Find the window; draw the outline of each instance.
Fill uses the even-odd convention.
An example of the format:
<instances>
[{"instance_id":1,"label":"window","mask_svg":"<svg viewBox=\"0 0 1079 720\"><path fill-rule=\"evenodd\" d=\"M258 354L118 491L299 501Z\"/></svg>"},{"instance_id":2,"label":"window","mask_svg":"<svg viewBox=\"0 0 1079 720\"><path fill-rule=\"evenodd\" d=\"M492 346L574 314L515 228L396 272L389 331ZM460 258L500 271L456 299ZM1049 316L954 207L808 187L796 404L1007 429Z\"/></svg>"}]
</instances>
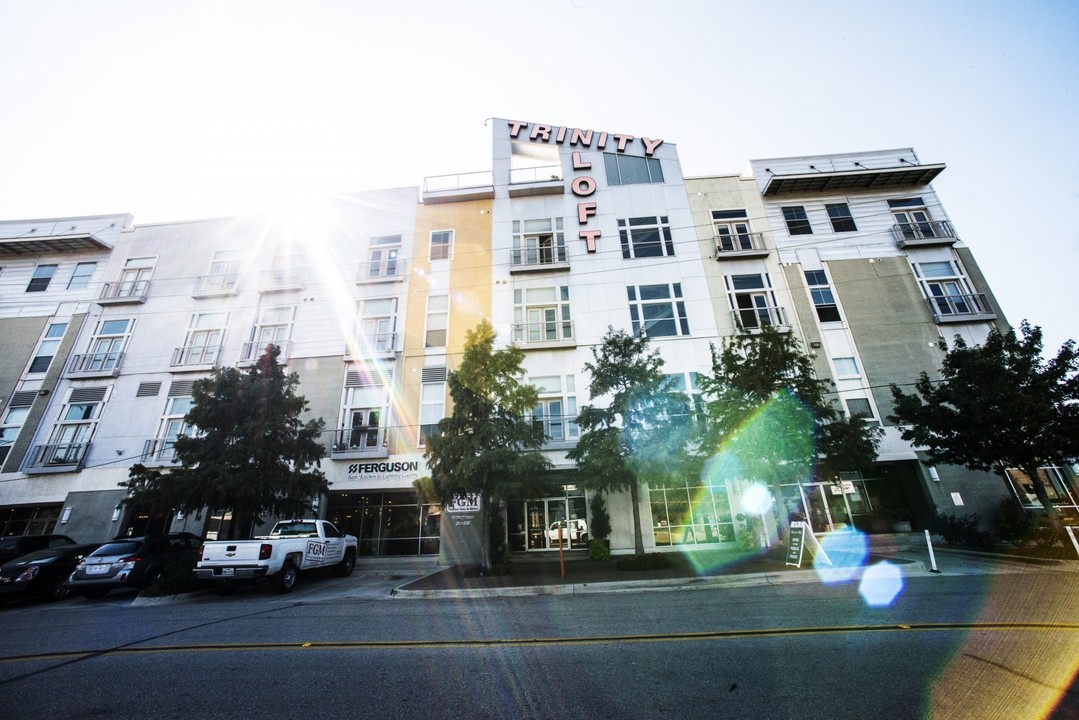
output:
<instances>
[{"instance_id":1,"label":"window","mask_svg":"<svg viewBox=\"0 0 1079 720\"><path fill-rule=\"evenodd\" d=\"M934 312L938 315L964 315L984 312L983 303L978 295L971 293L969 285L956 264L950 261L916 263L915 269L926 296L930 301Z\"/></svg>"},{"instance_id":2,"label":"window","mask_svg":"<svg viewBox=\"0 0 1079 720\"><path fill-rule=\"evenodd\" d=\"M697 409L701 403L701 391L699 385L697 372L670 374L665 375L668 384L667 388L668 392L684 394L685 398L679 402L683 405L681 410L675 411L676 415L672 419L676 422L693 423L697 415Z\"/></svg>"},{"instance_id":3,"label":"window","mask_svg":"<svg viewBox=\"0 0 1079 720\"><path fill-rule=\"evenodd\" d=\"M77 264L72 276L69 281L66 289L82 289L87 287L96 267L97 262L85 262Z\"/></svg>"},{"instance_id":4,"label":"window","mask_svg":"<svg viewBox=\"0 0 1079 720\"><path fill-rule=\"evenodd\" d=\"M717 473L702 473L700 478L692 477L671 480L662 487L651 487L649 493L655 546L690 545L726 542L733 543L736 539L733 516L726 486L727 478Z\"/></svg>"},{"instance_id":5,"label":"window","mask_svg":"<svg viewBox=\"0 0 1079 720\"><path fill-rule=\"evenodd\" d=\"M38 346L37 350L28 370L29 373L44 373L49 368L52 359L58 350L63 336L66 331L67 323L51 323L47 328L44 336Z\"/></svg>"},{"instance_id":6,"label":"window","mask_svg":"<svg viewBox=\"0 0 1079 720\"><path fill-rule=\"evenodd\" d=\"M649 337L688 336L690 331L680 282L672 284L630 286L626 288L630 306L630 312L633 335L638 338L643 332Z\"/></svg>"},{"instance_id":7,"label":"window","mask_svg":"<svg viewBox=\"0 0 1079 720\"><path fill-rule=\"evenodd\" d=\"M1070 491L1068 478L1063 469L1057 466L1043 466L1036 471L1049 499L1052 503L1060 508L1068 507L1076 508L1075 499ZM1026 473L1016 468L1006 468L1006 476L1021 503L1029 507L1041 508L1041 503L1037 496L1032 481Z\"/></svg>"},{"instance_id":8,"label":"window","mask_svg":"<svg viewBox=\"0 0 1079 720\"><path fill-rule=\"evenodd\" d=\"M14 443L29 413L32 400L20 406L16 407L13 400L0 423L0 466L6 459L11 447Z\"/></svg>"},{"instance_id":9,"label":"window","mask_svg":"<svg viewBox=\"0 0 1079 720\"><path fill-rule=\"evenodd\" d=\"M822 322L837 322L842 320L826 274L824 270L806 270L804 274L818 318Z\"/></svg>"},{"instance_id":10,"label":"window","mask_svg":"<svg viewBox=\"0 0 1079 720\"><path fill-rule=\"evenodd\" d=\"M145 294L153 271L155 262L154 258L132 258L127 260L121 273L119 282L109 289L108 297L137 297Z\"/></svg>"},{"instance_id":11,"label":"window","mask_svg":"<svg viewBox=\"0 0 1079 720\"><path fill-rule=\"evenodd\" d=\"M857 363L855 357L835 357L833 360L835 366L837 377L855 377L860 375Z\"/></svg>"},{"instance_id":12,"label":"window","mask_svg":"<svg viewBox=\"0 0 1079 720\"><path fill-rule=\"evenodd\" d=\"M102 387L96 388L77 388L73 389L67 403L62 409L60 416L53 430L49 443L39 461L48 464L78 464L83 460L103 405L107 389Z\"/></svg>"},{"instance_id":13,"label":"window","mask_svg":"<svg viewBox=\"0 0 1079 720\"><path fill-rule=\"evenodd\" d=\"M297 253L280 252L272 258L269 276L269 288L289 288L302 285L304 281L304 272L306 261L304 255Z\"/></svg>"},{"instance_id":14,"label":"window","mask_svg":"<svg viewBox=\"0 0 1079 720\"><path fill-rule=\"evenodd\" d=\"M215 365L218 359L227 320L227 313L202 313L193 316L192 323L187 336L185 346L178 349L174 355L172 366L187 365Z\"/></svg>"},{"instance_id":15,"label":"window","mask_svg":"<svg viewBox=\"0 0 1079 720\"><path fill-rule=\"evenodd\" d=\"M393 377L392 366L368 362L354 366L347 372L339 428L335 437L333 451L338 452L384 455L388 450L386 428L382 421L387 419L390 389Z\"/></svg>"},{"instance_id":16,"label":"window","mask_svg":"<svg viewBox=\"0 0 1079 720\"><path fill-rule=\"evenodd\" d=\"M129 333L134 324L131 319L101 320L95 329L94 335L91 341L90 352L85 356L78 358L77 371L86 372L94 372L109 371L117 368L120 363Z\"/></svg>"},{"instance_id":17,"label":"window","mask_svg":"<svg viewBox=\"0 0 1079 720\"><path fill-rule=\"evenodd\" d=\"M892 210L899 232L905 240L912 240L922 238L932 238L938 236L937 227L931 218L922 198L918 197L907 199L889 200L888 204Z\"/></svg>"},{"instance_id":18,"label":"window","mask_svg":"<svg viewBox=\"0 0 1079 720\"><path fill-rule=\"evenodd\" d=\"M675 252L668 217L649 216L618 220L619 232L623 258L628 259L635 258L673 256Z\"/></svg>"},{"instance_id":19,"label":"window","mask_svg":"<svg viewBox=\"0 0 1079 720\"><path fill-rule=\"evenodd\" d=\"M661 164L658 158L605 153L604 160L608 185L653 184L664 182Z\"/></svg>"},{"instance_id":20,"label":"window","mask_svg":"<svg viewBox=\"0 0 1079 720\"><path fill-rule=\"evenodd\" d=\"M449 295L428 296L427 306L425 340L425 348L438 348L445 347L447 343Z\"/></svg>"},{"instance_id":21,"label":"window","mask_svg":"<svg viewBox=\"0 0 1079 720\"><path fill-rule=\"evenodd\" d=\"M452 257L452 251L454 232L453 230L441 230L431 232L430 239L430 254L429 258L431 261L442 260L450 260Z\"/></svg>"},{"instance_id":22,"label":"window","mask_svg":"<svg viewBox=\"0 0 1079 720\"><path fill-rule=\"evenodd\" d=\"M719 252L754 249L747 214L744 209L736 210L711 211L717 248Z\"/></svg>"},{"instance_id":23,"label":"window","mask_svg":"<svg viewBox=\"0 0 1079 720\"><path fill-rule=\"evenodd\" d=\"M436 432L438 422L445 417L445 400L447 371L445 367L426 367L422 369L421 380L419 415L420 429L417 444L422 448L425 444L425 439Z\"/></svg>"},{"instance_id":24,"label":"window","mask_svg":"<svg viewBox=\"0 0 1079 720\"><path fill-rule=\"evenodd\" d=\"M528 382L539 390L539 401L533 410L532 417L534 426L541 428L549 442L558 442L575 441L579 436L579 429L575 422L578 413L575 392L575 378L572 374L564 377L558 376L528 377Z\"/></svg>"},{"instance_id":25,"label":"window","mask_svg":"<svg viewBox=\"0 0 1079 720\"><path fill-rule=\"evenodd\" d=\"M48 288L52 278L56 271L58 266L53 263L48 265L40 265L36 267L32 277L26 289L26 292L43 292Z\"/></svg>"},{"instance_id":26,"label":"window","mask_svg":"<svg viewBox=\"0 0 1079 720\"><path fill-rule=\"evenodd\" d=\"M513 237L513 245L512 264L525 266L544 265L558 263L565 263L567 259L562 218L513 221L512 227Z\"/></svg>"},{"instance_id":27,"label":"window","mask_svg":"<svg viewBox=\"0 0 1079 720\"><path fill-rule=\"evenodd\" d=\"M783 215L790 235L795 235L812 234L812 229L805 210L803 206L791 206L782 208Z\"/></svg>"},{"instance_id":28,"label":"window","mask_svg":"<svg viewBox=\"0 0 1079 720\"><path fill-rule=\"evenodd\" d=\"M147 450L148 460L170 462L175 459L174 447L175 441L180 435L192 435L188 431L188 427L184 419L193 406L193 397L189 395L173 396L174 390L178 392L188 392L186 385L181 389L176 387L170 388L170 396L167 400L162 419L160 423L158 435Z\"/></svg>"},{"instance_id":29,"label":"window","mask_svg":"<svg viewBox=\"0 0 1079 720\"><path fill-rule=\"evenodd\" d=\"M401 235L372 237L368 256L367 273L367 278L379 278L396 277L401 273L399 257L401 246Z\"/></svg>"},{"instance_id":30,"label":"window","mask_svg":"<svg viewBox=\"0 0 1079 720\"><path fill-rule=\"evenodd\" d=\"M513 342L534 343L565 340L571 340L574 336L569 301L569 286L514 289L514 315Z\"/></svg>"},{"instance_id":31,"label":"window","mask_svg":"<svg viewBox=\"0 0 1079 720\"><path fill-rule=\"evenodd\" d=\"M238 278L242 254L241 250L216 251L207 276L199 277L196 290L200 292L229 291L235 290Z\"/></svg>"},{"instance_id":32,"label":"window","mask_svg":"<svg viewBox=\"0 0 1079 720\"><path fill-rule=\"evenodd\" d=\"M727 276L726 281L729 297L736 323L741 327L747 329L758 329L765 325L784 325L781 308L777 307L769 276L765 274L744 274Z\"/></svg>"},{"instance_id":33,"label":"window","mask_svg":"<svg viewBox=\"0 0 1079 720\"><path fill-rule=\"evenodd\" d=\"M396 349L396 316L398 303L396 298L362 300L360 323L360 340L363 348L369 351L381 353L392 352Z\"/></svg>"},{"instance_id":34,"label":"window","mask_svg":"<svg viewBox=\"0 0 1079 720\"><path fill-rule=\"evenodd\" d=\"M380 427L381 408L349 408L347 412L346 422L347 434L347 449L368 450L380 448Z\"/></svg>"},{"instance_id":35,"label":"window","mask_svg":"<svg viewBox=\"0 0 1079 720\"><path fill-rule=\"evenodd\" d=\"M281 351L278 361L283 364L287 358L287 342L290 337L295 311L295 306L276 306L260 308L249 341L242 350L241 361L254 361L260 358L268 345L276 345Z\"/></svg>"},{"instance_id":36,"label":"window","mask_svg":"<svg viewBox=\"0 0 1079 720\"><path fill-rule=\"evenodd\" d=\"M834 232L853 232L858 230L853 219L849 208L846 203L838 203L834 204L825 204L832 226Z\"/></svg>"},{"instance_id":37,"label":"window","mask_svg":"<svg viewBox=\"0 0 1079 720\"><path fill-rule=\"evenodd\" d=\"M866 398L847 398L846 401L848 413L851 418L858 417L863 417L872 421L874 417L870 401Z\"/></svg>"}]
</instances>

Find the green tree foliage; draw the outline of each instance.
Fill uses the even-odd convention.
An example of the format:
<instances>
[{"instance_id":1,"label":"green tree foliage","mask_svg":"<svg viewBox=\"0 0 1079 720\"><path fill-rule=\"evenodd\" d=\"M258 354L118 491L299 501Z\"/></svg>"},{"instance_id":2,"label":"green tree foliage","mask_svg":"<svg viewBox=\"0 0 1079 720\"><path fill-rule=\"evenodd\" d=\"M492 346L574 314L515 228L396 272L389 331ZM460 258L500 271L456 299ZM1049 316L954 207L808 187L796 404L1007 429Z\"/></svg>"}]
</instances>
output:
<instances>
[{"instance_id":1,"label":"green tree foliage","mask_svg":"<svg viewBox=\"0 0 1079 720\"><path fill-rule=\"evenodd\" d=\"M712 375L698 378L705 399L705 421L701 425L700 453L707 458L721 458L723 472L769 484L777 501L776 515L782 524L787 518L780 487L784 483L834 480L839 471L859 469L875 461L882 431L859 416L850 418L837 410L831 399L831 382L816 378L811 358L803 352L800 342L793 334L766 325L758 332L742 331L727 341L721 351L712 347Z\"/></svg>"},{"instance_id":2,"label":"green tree foliage","mask_svg":"<svg viewBox=\"0 0 1079 720\"><path fill-rule=\"evenodd\" d=\"M232 512L230 536L247 535L264 516L279 517L301 516L311 509L311 500L327 490L328 484L319 465L326 452L319 439L325 425L322 418L301 422L300 416L309 407L305 398L295 392L300 381L295 373L286 374L277 361L280 349L270 344L258 362L245 372L232 368L216 368L210 377L195 382L192 390L193 404L184 421L193 434L177 437L174 448L180 467L154 470L138 463L130 469L128 480L119 484L129 489L128 505L145 505L153 509L195 512L203 508L212 513Z\"/></svg>"},{"instance_id":3,"label":"green tree foliage","mask_svg":"<svg viewBox=\"0 0 1079 720\"><path fill-rule=\"evenodd\" d=\"M633 509L635 553L643 556L644 548L639 509L641 483L661 482L679 472L678 468L684 458L689 422L685 395L674 391L670 380L662 371L664 363L657 350L650 350L647 337L634 338L623 330L608 329L601 345L591 348L594 360L584 365L591 378L589 389L591 400L610 399L606 405L591 404L582 408L577 419L581 435L574 449L566 454L579 466L584 486L596 492L629 491Z\"/></svg>"},{"instance_id":4,"label":"green tree foliage","mask_svg":"<svg viewBox=\"0 0 1079 720\"><path fill-rule=\"evenodd\" d=\"M1021 469L1032 482L1039 501L1056 524L1059 519L1037 471L1040 466L1069 463L1079 457L1079 364L1074 341L1068 340L1051 360L1042 358L1042 328L1022 322L1020 339L1013 328L1004 334L993 330L982 345L968 346L958 335L950 352L942 339L940 348L946 351L937 381L923 372L915 384L916 394L905 394L897 385L890 386L896 407L889 419L903 426L902 438L926 449L930 462L962 465L972 470L999 471L1002 467Z\"/></svg>"},{"instance_id":5,"label":"green tree foliage","mask_svg":"<svg viewBox=\"0 0 1079 720\"><path fill-rule=\"evenodd\" d=\"M459 369L448 374L448 385L452 406L452 413L438 423L438 431L427 438L425 455L430 468L432 489L445 504L456 496L477 493L481 496L481 538L489 538L491 510L509 489L536 480L549 469L549 463L539 451L545 439L542 428L532 424L531 413L537 403L538 393L536 387L520 383L524 352L515 346L494 350L496 334L489 322L485 321L467 333L464 354ZM493 571L490 543L481 542L482 571Z\"/></svg>"}]
</instances>

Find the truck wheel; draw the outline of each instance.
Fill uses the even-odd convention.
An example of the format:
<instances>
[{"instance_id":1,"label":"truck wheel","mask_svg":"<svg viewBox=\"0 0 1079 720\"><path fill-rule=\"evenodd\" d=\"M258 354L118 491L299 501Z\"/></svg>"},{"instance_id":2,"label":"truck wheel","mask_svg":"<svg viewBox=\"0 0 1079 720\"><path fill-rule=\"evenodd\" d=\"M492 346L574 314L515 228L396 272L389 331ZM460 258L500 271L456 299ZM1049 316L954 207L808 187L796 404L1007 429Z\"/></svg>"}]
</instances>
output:
<instances>
[{"instance_id":1,"label":"truck wheel","mask_svg":"<svg viewBox=\"0 0 1079 720\"><path fill-rule=\"evenodd\" d=\"M349 549L341 562L337 564L336 569L337 574L342 577L348 577L352 573L356 562L354 550Z\"/></svg>"},{"instance_id":2,"label":"truck wheel","mask_svg":"<svg viewBox=\"0 0 1079 720\"><path fill-rule=\"evenodd\" d=\"M278 593L283 594L291 592L297 583L299 572L292 560L287 560L281 570L275 577L275 586Z\"/></svg>"}]
</instances>

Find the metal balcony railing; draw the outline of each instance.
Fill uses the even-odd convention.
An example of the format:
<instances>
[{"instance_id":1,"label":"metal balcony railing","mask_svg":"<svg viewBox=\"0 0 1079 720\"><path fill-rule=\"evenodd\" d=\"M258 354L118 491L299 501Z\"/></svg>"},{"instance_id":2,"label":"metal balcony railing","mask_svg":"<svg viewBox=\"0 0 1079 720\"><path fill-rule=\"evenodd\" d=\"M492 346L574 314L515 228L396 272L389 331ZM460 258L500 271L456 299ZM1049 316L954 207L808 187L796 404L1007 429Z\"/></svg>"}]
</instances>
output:
<instances>
[{"instance_id":1,"label":"metal balcony railing","mask_svg":"<svg viewBox=\"0 0 1079 720\"><path fill-rule=\"evenodd\" d=\"M221 345L206 345L174 348L170 365L174 367L197 366L217 366L221 349Z\"/></svg>"},{"instance_id":2,"label":"metal balcony railing","mask_svg":"<svg viewBox=\"0 0 1079 720\"><path fill-rule=\"evenodd\" d=\"M291 341L283 341L272 343L253 341L244 343L241 347L241 352L239 360L239 364L251 364L257 361L262 355L268 345L272 344L278 347L279 353L277 360L278 364L285 364L288 360Z\"/></svg>"},{"instance_id":3,"label":"metal balcony railing","mask_svg":"<svg viewBox=\"0 0 1079 720\"><path fill-rule=\"evenodd\" d=\"M141 458L144 463L156 463L171 464L177 462L177 458L174 446L175 438L153 438L145 441L142 453Z\"/></svg>"},{"instance_id":4,"label":"metal balcony railing","mask_svg":"<svg viewBox=\"0 0 1079 720\"><path fill-rule=\"evenodd\" d=\"M366 262L360 265L357 282L391 282L404 280L408 272L408 262L404 259L395 258Z\"/></svg>"},{"instance_id":5,"label":"metal balcony railing","mask_svg":"<svg viewBox=\"0 0 1079 720\"><path fill-rule=\"evenodd\" d=\"M954 243L957 239L948 221L924 221L912 223L898 223L893 226L892 231L900 247L915 245L944 244Z\"/></svg>"},{"instance_id":6,"label":"metal balcony railing","mask_svg":"<svg viewBox=\"0 0 1079 720\"><path fill-rule=\"evenodd\" d=\"M787 325L784 307L779 307L763 306L765 307L743 308L732 311L732 316L736 325L742 328L752 330L768 325L784 329Z\"/></svg>"},{"instance_id":7,"label":"metal balcony railing","mask_svg":"<svg viewBox=\"0 0 1079 720\"><path fill-rule=\"evenodd\" d=\"M546 266L568 267L567 252L564 244L547 247L515 248L511 251L511 265L515 268L541 269Z\"/></svg>"},{"instance_id":8,"label":"metal balcony railing","mask_svg":"<svg viewBox=\"0 0 1079 720\"><path fill-rule=\"evenodd\" d=\"M573 321L543 321L545 322L513 324L512 329L513 341L525 344L535 343L568 342L574 339Z\"/></svg>"},{"instance_id":9,"label":"metal balcony railing","mask_svg":"<svg viewBox=\"0 0 1079 720\"><path fill-rule=\"evenodd\" d=\"M482 187L493 185L493 173L489 171L479 171L475 172L424 177L423 193L459 190Z\"/></svg>"},{"instance_id":10,"label":"metal balcony railing","mask_svg":"<svg viewBox=\"0 0 1079 720\"><path fill-rule=\"evenodd\" d=\"M550 165L525 168L515 168L510 170L509 181L512 184L523 183L530 183L563 180L561 165Z\"/></svg>"},{"instance_id":11,"label":"metal balcony railing","mask_svg":"<svg viewBox=\"0 0 1079 720\"><path fill-rule=\"evenodd\" d=\"M534 426L542 429L547 439L547 443L555 443L576 442L579 436L579 432L576 422L576 416L560 415L541 415L533 414L531 418Z\"/></svg>"},{"instance_id":12,"label":"metal balcony railing","mask_svg":"<svg viewBox=\"0 0 1079 720\"><path fill-rule=\"evenodd\" d=\"M121 281L109 283L104 283L97 302L104 304L144 303L148 295L150 284L150 280L138 280L136 281Z\"/></svg>"},{"instance_id":13,"label":"metal balcony railing","mask_svg":"<svg viewBox=\"0 0 1079 720\"><path fill-rule=\"evenodd\" d=\"M302 289L306 283L307 274L305 270L296 268L288 268L286 269L273 269L264 272L261 278L259 287L264 292L269 292L296 289Z\"/></svg>"},{"instance_id":14,"label":"metal balcony railing","mask_svg":"<svg viewBox=\"0 0 1079 720\"><path fill-rule=\"evenodd\" d=\"M81 354L74 355L69 364L67 374L71 376L117 376L125 355L122 351Z\"/></svg>"},{"instance_id":15,"label":"metal balcony railing","mask_svg":"<svg viewBox=\"0 0 1079 720\"><path fill-rule=\"evenodd\" d=\"M331 448L331 456L344 457L380 457L388 454L386 431L383 427L358 426L349 428L337 428L333 433Z\"/></svg>"},{"instance_id":16,"label":"metal balcony railing","mask_svg":"<svg viewBox=\"0 0 1079 720\"><path fill-rule=\"evenodd\" d=\"M714 237L714 241L718 260L724 255L729 256L745 253L760 253L767 254L768 250L765 245L762 232L746 232L742 233L718 235Z\"/></svg>"},{"instance_id":17,"label":"metal balcony railing","mask_svg":"<svg viewBox=\"0 0 1079 720\"><path fill-rule=\"evenodd\" d=\"M78 470L82 468L90 443L85 441L80 443L54 443L32 446L24 470L28 472L46 472Z\"/></svg>"},{"instance_id":18,"label":"metal balcony railing","mask_svg":"<svg viewBox=\"0 0 1079 720\"><path fill-rule=\"evenodd\" d=\"M201 295L232 294L236 292L238 277L238 272L205 275L196 277L194 294Z\"/></svg>"},{"instance_id":19,"label":"metal balcony railing","mask_svg":"<svg viewBox=\"0 0 1079 720\"><path fill-rule=\"evenodd\" d=\"M980 293L973 294L932 296L926 300L930 310L936 322L957 322L975 320L992 319L996 316L985 295Z\"/></svg>"},{"instance_id":20,"label":"metal balcony railing","mask_svg":"<svg viewBox=\"0 0 1079 720\"><path fill-rule=\"evenodd\" d=\"M396 352L396 333L378 333L369 335L357 335L354 341L346 349L346 356L358 359L373 354L379 354L388 355Z\"/></svg>"}]
</instances>

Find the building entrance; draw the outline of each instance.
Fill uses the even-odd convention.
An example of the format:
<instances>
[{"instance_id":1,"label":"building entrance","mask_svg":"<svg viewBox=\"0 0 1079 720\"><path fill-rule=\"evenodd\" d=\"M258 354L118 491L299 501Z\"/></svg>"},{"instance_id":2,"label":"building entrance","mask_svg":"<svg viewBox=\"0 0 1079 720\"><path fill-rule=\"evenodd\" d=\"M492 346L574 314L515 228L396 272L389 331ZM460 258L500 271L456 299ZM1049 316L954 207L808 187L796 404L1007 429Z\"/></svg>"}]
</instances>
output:
<instances>
[{"instance_id":1,"label":"building entrance","mask_svg":"<svg viewBox=\"0 0 1079 720\"><path fill-rule=\"evenodd\" d=\"M818 483L783 486L783 492L787 507L792 517L796 514L807 520L815 534L853 528L853 517L865 504L861 484L850 481L844 481L839 483Z\"/></svg>"},{"instance_id":2,"label":"building entrance","mask_svg":"<svg viewBox=\"0 0 1079 720\"><path fill-rule=\"evenodd\" d=\"M560 530L563 549L582 549L587 547L588 535L585 497L580 494L508 502L506 510L509 546L512 551L541 551L558 549Z\"/></svg>"}]
</instances>

